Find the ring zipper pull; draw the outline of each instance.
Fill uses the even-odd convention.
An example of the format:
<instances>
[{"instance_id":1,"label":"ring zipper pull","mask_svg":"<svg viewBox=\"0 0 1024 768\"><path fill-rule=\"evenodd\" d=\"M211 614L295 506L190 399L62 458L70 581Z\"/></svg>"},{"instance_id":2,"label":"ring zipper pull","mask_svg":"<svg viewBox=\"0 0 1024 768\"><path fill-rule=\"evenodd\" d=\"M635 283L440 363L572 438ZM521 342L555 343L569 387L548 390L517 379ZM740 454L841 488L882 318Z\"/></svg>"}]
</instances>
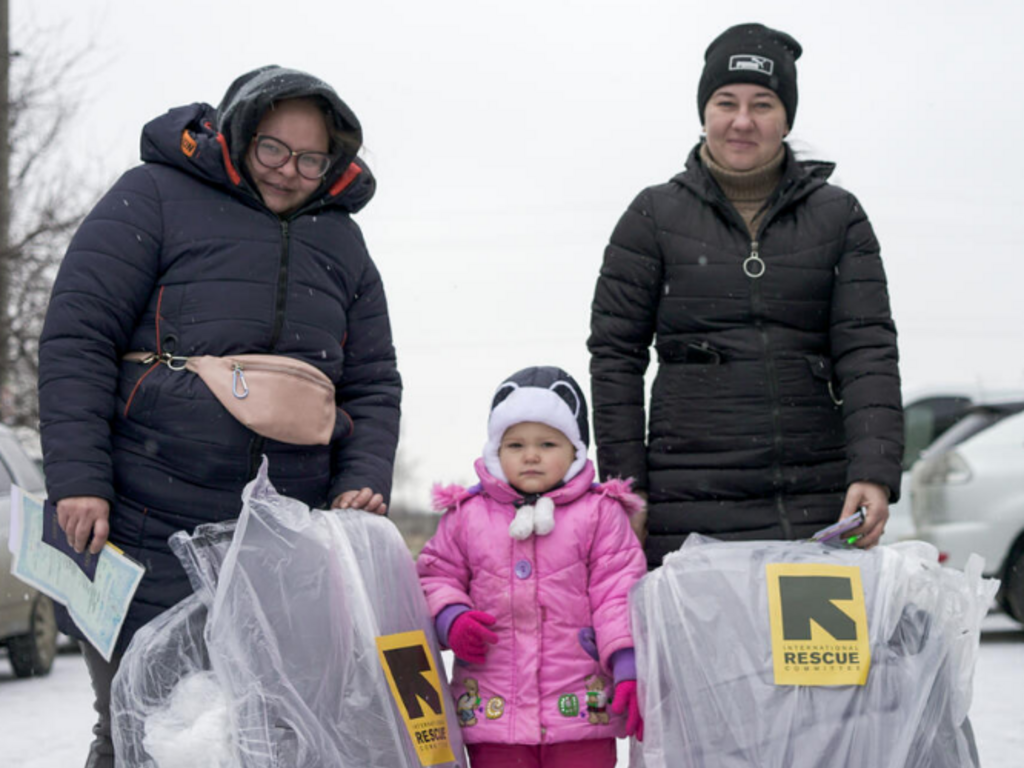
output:
<instances>
[{"instance_id":1,"label":"ring zipper pull","mask_svg":"<svg viewBox=\"0 0 1024 768\"><path fill-rule=\"evenodd\" d=\"M766 265L759 255L758 246L758 241L751 242L751 251L749 256L743 261L742 266L744 273L752 279L758 279L763 276L766 270Z\"/></svg>"},{"instance_id":2,"label":"ring zipper pull","mask_svg":"<svg viewBox=\"0 0 1024 768\"><path fill-rule=\"evenodd\" d=\"M162 360L171 370L178 371L184 370L187 368L188 358L184 356L175 356L170 353L164 353Z\"/></svg>"}]
</instances>

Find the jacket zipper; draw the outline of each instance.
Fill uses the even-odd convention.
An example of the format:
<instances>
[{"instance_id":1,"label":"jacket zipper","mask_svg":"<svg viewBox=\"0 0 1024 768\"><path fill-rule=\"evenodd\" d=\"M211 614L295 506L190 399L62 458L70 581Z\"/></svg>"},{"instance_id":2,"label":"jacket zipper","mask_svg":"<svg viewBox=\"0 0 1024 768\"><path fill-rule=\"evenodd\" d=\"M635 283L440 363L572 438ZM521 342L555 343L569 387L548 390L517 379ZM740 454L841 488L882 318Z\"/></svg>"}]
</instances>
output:
<instances>
[{"instance_id":1,"label":"jacket zipper","mask_svg":"<svg viewBox=\"0 0 1024 768\"><path fill-rule=\"evenodd\" d=\"M250 480L256 477L261 462L261 458L266 439L259 435L255 435L250 444L249 459L249 469L248 476Z\"/></svg>"},{"instance_id":2,"label":"jacket zipper","mask_svg":"<svg viewBox=\"0 0 1024 768\"><path fill-rule=\"evenodd\" d=\"M782 436L778 376L774 360L769 336L763 322L763 307L759 277L764 271L764 265L759 256L759 241L753 240L750 247L750 254L744 262L744 270L751 279L751 306L757 331L761 342L770 396L773 431L773 460L772 469L775 504L785 539L791 539L793 532L786 510L782 495L783 476L781 464ZM760 272L756 276L748 270L748 263L760 263Z\"/></svg>"},{"instance_id":3,"label":"jacket zipper","mask_svg":"<svg viewBox=\"0 0 1024 768\"><path fill-rule=\"evenodd\" d=\"M309 373L286 366L262 363L247 362L249 363L234 362L233 370L236 374L240 374L245 371L270 371L277 372L302 379L319 387L324 389L329 392L333 391L332 385ZM241 378L244 384L244 374Z\"/></svg>"},{"instance_id":4,"label":"jacket zipper","mask_svg":"<svg viewBox=\"0 0 1024 768\"><path fill-rule=\"evenodd\" d=\"M283 326L287 297L289 261L290 257L290 229L288 221L282 219L280 223L282 239L280 261L276 294L274 321L269 346L271 353L275 349Z\"/></svg>"},{"instance_id":5,"label":"jacket zipper","mask_svg":"<svg viewBox=\"0 0 1024 768\"><path fill-rule=\"evenodd\" d=\"M790 201L791 180L765 214L760 223L754 240L750 242L749 253L742 263L742 269L751 282L751 309L756 330L761 343L769 389L773 430L773 453L772 476L775 506L785 539L793 539L792 525L788 517L782 494L783 476L781 464L781 418L777 372L773 357L769 336L763 322L763 306L760 288L760 279L768 268L760 254L760 240L770 220ZM740 231L748 233L746 224L727 197L717 191L711 200Z\"/></svg>"},{"instance_id":6,"label":"jacket zipper","mask_svg":"<svg viewBox=\"0 0 1024 768\"><path fill-rule=\"evenodd\" d=\"M763 353L770 397L773 432L773 463L772 467L775 504L783 534L786 539L793 539L793 530L783 497L783 475L781 463L782 449L781 409L778 376L769 335L763 323L764 308L760 288L760 279L768 267L761 257L759 250L761 237L772 219L788 202L792 181L790 181L764 216L750 245L750 252L743 264L744 271L751 280L751 306Z\"/></svg>"},{"instance_id":7,"label":"jacket zipper","mask_svg":"<svg viewBox=\"0 0 1024 768\"><path fill-rule=\"evenodd\" d=\"M280 261L276 291L274 318L269 347L271 352L275 349L283 326L287 295L288 274L290 251L290 229L288 221L280 220L282 240ZM256 434L250 444L249 463L249 479L255 478L258 471L265 442L265 438Z\"/></svg>"}]
</instances>

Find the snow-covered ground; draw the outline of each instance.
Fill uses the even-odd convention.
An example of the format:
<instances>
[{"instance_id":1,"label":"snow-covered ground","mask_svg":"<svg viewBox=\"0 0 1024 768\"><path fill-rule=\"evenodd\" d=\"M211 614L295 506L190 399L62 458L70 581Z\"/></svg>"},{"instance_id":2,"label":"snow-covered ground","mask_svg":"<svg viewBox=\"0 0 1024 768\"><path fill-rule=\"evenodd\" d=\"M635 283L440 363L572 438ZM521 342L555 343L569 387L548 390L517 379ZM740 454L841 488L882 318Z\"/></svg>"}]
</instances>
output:
<instances>
[{"instance_id":1,"label":"snow-covered ground","mask_svg":"<svg viewBox=\"0 0 1024 768\"><path fill-rule=\"evenodd\" d=\"M81 656L61 655L49 677L18 681L13 677L5 658L0 658L0 764L7 768L73 768L84 763L84 756L91 738L91 698L88 678ZM984 768L1021 768L1024 764L1024 630L1001 614L992 614L984 621L971 715ZM620 765L627 765L625 743L620 741Z\"/></svg>"}]
</instances>

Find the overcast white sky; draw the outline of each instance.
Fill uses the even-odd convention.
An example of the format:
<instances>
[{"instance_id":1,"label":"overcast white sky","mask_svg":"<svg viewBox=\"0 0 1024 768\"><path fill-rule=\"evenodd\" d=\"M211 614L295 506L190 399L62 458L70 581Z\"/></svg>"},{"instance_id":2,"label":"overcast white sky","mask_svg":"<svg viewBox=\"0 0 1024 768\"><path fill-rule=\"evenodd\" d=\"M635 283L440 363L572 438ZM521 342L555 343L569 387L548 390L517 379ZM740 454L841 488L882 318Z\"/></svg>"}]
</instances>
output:
<instances>
[{"instance_id":1,"label":"overcast white sky","mask_svg":"<svg viewBox=\"0 0 1024 768\"><path fill-rule=\"evenodd\" d=\"M882 243L908 390L950 382L1024 386L1024 304L1021 300L1024 232L1024 66L1019 37L1024 7L1018 0L875 0L838 4L807 0L688 2L684 0L526 0L498 3L483 0L326 2L150 2L146 0L11 0L14 47L28 24L53 30L68 49L92 39L97 70L82 83L84 102L70 137L79 151L96 155L109 180L136 162L142 124L174 105L218 100L234 76L268 62L307 70L329 81L360 117L379 194L357 219L386 281L400 365L406 384L402 451L415 466L414 497L424 501L431 480L472 481L471 463L481 449L490 394L506 374L529 364L560 364L587 386L589 305L604 246L619 216L639 189L674 176L700 133L695 97L705 47L724 27L755 20L789 31L805 48L798 65L800 98L792 139L813 155L839 163L832 180L859 195Z\"/></svg>"}]
</instances>

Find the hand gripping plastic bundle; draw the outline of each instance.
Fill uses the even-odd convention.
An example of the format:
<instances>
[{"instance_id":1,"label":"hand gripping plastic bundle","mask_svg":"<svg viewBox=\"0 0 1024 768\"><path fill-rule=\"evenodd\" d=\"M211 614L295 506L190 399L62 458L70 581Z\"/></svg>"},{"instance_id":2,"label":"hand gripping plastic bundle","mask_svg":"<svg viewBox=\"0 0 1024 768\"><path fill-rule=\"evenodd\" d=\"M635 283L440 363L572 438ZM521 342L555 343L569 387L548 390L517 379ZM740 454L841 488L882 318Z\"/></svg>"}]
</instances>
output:
<instances>
[{"instance_id":1,"label":"hand gripping plastic bundle","mask_svg":"<svg viewBox=\"0 0 1024 768\"><path fill-rule=\"evenodd\" d=\"M695 535L633 588L631 601L645 739L632 747L633 768L818 768L825 765L887 768L975 768L978 757L967 717L981 624L997 588L997 581L982 578L982 561L975 556L962 572L938 566L935 549L920 541L864 551L803 542L723 542Z\"/></svg>"},{"instance_id":2,"label":"hand gripping plastic bundle","mask_svg":"<svg viewBox=\"0 0 1024 768\"><path fill-rule=\"evenodd\" d=\"M125 654L112 689L112 719L117 765L139 768L411 768L423 765L465 766L461 738L450 699L431 619L407 548L391 521L362 511L312 511L299 501L277 495L267 478L265 465L243 493L244 508L237 522L199 526L193 535L175 534L171 545L185 567L196 593L137 632Z\"/></svg>"}]
</instances>

